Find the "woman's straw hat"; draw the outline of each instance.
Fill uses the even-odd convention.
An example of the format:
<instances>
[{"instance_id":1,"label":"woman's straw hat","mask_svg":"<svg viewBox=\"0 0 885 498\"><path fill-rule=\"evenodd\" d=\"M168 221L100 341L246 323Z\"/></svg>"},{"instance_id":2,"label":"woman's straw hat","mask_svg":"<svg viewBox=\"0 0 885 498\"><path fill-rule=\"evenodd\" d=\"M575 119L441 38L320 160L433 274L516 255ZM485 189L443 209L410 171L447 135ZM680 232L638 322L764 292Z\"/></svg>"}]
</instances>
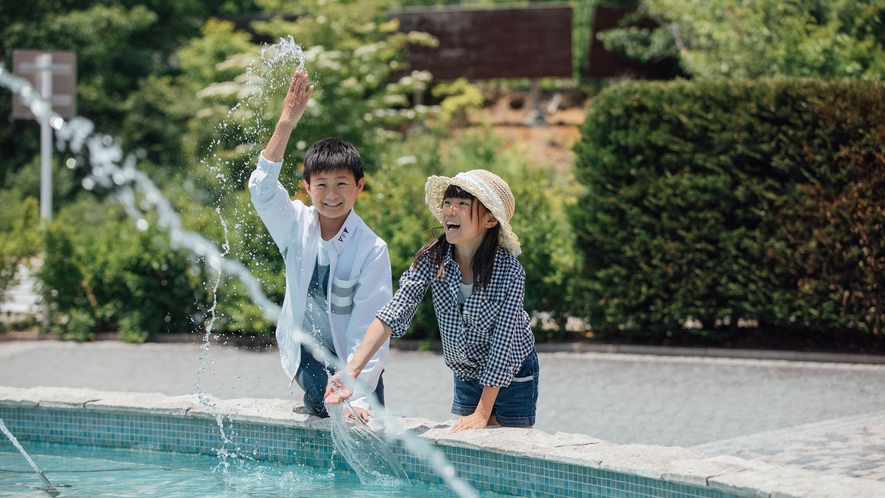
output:
<instances>
[{"instance_id":1,"label":"woman's straw hat","mask_svg":"<svg viewBox=\"0 0 885 498\"><path fill-rule=\"evenodd\" d=\"M425 186L425 200L434 216L443 224L442 204L445 191L451 185L457 186L476 197L492 214L500 225L499 238L499 245L517 257L521 252L519 241L512 229L509 222L515 211L515 200L506 182L496 175L488 171L479 169L458 173L455 177L429 176Z\"/></svg>"}]
</instances>

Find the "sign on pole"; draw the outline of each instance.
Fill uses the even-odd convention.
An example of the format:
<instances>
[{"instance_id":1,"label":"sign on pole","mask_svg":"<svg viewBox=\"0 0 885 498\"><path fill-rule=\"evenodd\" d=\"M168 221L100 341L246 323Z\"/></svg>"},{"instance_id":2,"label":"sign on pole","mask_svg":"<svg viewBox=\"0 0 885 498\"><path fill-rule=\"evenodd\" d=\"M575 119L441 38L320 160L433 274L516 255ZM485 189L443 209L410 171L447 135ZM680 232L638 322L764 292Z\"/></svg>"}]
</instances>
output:
<instances>
[{"instance_id":1,"label":"sign on pole","mask_svg":"<svg viewBox=\"0 0 885 498\"><path fill-rule=\"evenodd\" d=\"M76 116L76 84L77 76L76 53L68 51L49 51L18 49L13 51L13 71L14 75L28 80L32 87L39 91L41 87L40 76L40 71L37 65L38 56L49 54L52 58L52 87L53 91L51 104L54 111L64 118L70 118ZM35 119L29 108L25 105L23 99L18 94L13 92L13 117L20 119Z\"/></svg>"},{"instance_id":2,"label":"sign on pole","mask_svg":"<svg viewBox=\"0 0 885 498\"><path fill-rule=\"evenodd\" d=\"M76 115L76 55L72 52L28 50L13 50L13 69L14 75L28 80L32 87L39 90L42 101L46 103L47 112L40 112L41 160L40 214L43 221L52 220L52 173L51 169L52 151L52 129L50 125L50 118L53 111L65 119ZM25 119L37 119L18 93L13 92L13 117ZM42 328L47 331L51 326L49 302L43 304Z\"/></svg>"}]
</instances>

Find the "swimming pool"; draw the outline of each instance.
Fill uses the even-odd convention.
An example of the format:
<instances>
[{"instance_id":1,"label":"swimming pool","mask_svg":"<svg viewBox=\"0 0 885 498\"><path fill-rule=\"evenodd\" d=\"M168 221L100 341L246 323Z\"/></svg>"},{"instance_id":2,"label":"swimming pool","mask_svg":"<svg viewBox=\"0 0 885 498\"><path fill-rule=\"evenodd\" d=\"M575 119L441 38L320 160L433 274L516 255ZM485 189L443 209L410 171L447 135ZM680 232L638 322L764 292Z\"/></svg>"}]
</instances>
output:
<instances>
[{"instance_id":1,"label":"swimming pool","mask_svg":"<svg viewBox=\"0 0 885 498\"><path fill-rule=\"evenodd\" d=\"M705 454L685 448L642 445L619 445L579 434L549 434L535 430L513 429L489 429L448 435L448 426L424 419L400 419L401 426L439 448L459 476L480 491L517 496L570 497L610 496L636 498L728 498L777 495L805 497L832 496L885 496L885 483L768 465L729 457L708 458ZM297 467L311 467L322 478L331 472L336 479L349 476L347 463L335 454L328 421L292 412L292 400L212 400L209 407L194 396L166 396L158 394L104 392L84 389L40 388L27 389L0 387L0 417L28 451L39 445L71 445L84 448L111 448L155 452L172 452L214 460L219 451L273 464L265 472L272 486L280 486ZM440 485L442 480L423 459L410 453L397 443L391 447L412 481ZM0 449L14 451L8 442L0 441ZM53 482L59 482L48 468L43 470ZM205 473L208 469L200 463L195 471ZM220 435L219 419L223 422L224 441ZM231 459L231 468L239 465L239 459ZM270 491L266 496L291 493Z\"/></svg>"},{"instance_id":2,"label":"swimming pool","mask_svg":"<svg viewBox=\"0 0 885 498\"><path fill-rule=\"evenodd\" d=\"M71 487L57 487L60 497L114 497L137 496L141 498L186 498L197 497L238 498L244 496L339 496L422 498L457 498L456 494L442 486L414 480L410 486L362 485L356 475L345 471L240 459L230 460L223 466L217 457L203 455L124 448L90 447L50 443L31 443L27 451L54 485L65 484ZM0 444L0 497L45 497L41 481L19 452L9 444Z\"/></svg>"}]
</instances>

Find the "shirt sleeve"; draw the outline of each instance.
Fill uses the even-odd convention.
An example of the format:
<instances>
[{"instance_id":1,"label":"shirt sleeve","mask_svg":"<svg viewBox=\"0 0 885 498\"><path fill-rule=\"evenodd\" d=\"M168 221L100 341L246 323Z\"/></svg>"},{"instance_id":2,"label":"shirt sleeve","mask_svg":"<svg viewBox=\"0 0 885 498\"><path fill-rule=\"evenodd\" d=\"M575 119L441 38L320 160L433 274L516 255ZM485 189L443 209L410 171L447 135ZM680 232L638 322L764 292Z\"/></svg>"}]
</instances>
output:
<instances>
[{"instance_id":1,"label":"shirt sleeve","mask_svg":"<svg viewBox=\"0 0 885 498\"><path fill-rule=\"evenodd\" d=\"M299 218L299 207L304 207L301 203L292 201L287 191L278 180L283 162L272 162L266 159L263 152L259 154L258 163L249 180L249 187L252 203L280 251L284 252L289 240L289 235Z\"/></svg>"},{"instance_id":2,"label":"shirt sleeve","mask_svg":"<svg viewBox=\"0 0 885 498\"><path fill-rule=\"evenodd\" d=\"M501 387L508 387L516 370L534 346L534 340L531 332L527 314L524 309L525 274L520 267L511 276L500 312L493 328L489 353L489 358L484 371L478 382L484 386ZM526 339L526 327L531 338L531 342Z\"/></svg>"},{"instance_id":3,"label":"shirt sleeve","mask_svg":"<svg viewBox=\"0 0 885 498\"><path fill-rule=\"evenodd\" d=\"M376 317L391 327L393 338L402 337L406 333L419 305L425 294L431 282L431 272L429 266L429 258L425 255L420 260L401 275L399 282L399 288L390 302L376 313Z\"/></svg>"}]
</instances>

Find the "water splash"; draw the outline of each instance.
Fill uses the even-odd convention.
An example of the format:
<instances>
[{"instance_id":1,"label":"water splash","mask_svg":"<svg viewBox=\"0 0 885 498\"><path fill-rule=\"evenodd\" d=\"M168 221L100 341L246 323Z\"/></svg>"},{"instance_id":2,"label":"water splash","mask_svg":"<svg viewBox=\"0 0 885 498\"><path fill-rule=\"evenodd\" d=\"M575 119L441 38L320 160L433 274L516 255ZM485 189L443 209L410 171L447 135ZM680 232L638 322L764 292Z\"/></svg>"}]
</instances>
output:
<instances>
[{"instance_id":1,"label":"water splash","mask_svg":"<svg viewBox=\"0 0 885 498\"><path fill-rule=\"evenodd\" d=\"M264 116L270 100L267 96L282 88L287 88L290 76L282 72L294 66L302 70L304 66L303 51L291 36L276 45L262 47L256 60L250 63L242 79L243 84L237 94L238 103L228 111L227 116L216 128L218 135L227 135L235 124L240 125L236 131L237 142L246 145L239 147L241 154L255 156L259 142L269 132L262 119L253 119L254 116ZM207 311L208 317L205 325L195 386L200 404L212 410L223 443L216 451L219 462L214 471L227 472L231 460L255 460L251 456L242 454L239 447L229 448L234 442L227 434L223 417L209 397L209 391L202 386L202 373L207 370L207 360L210 354L213 329L217 317L218 297L218 288L225 273L219 268L212 268L218 272L211 287L212 305ZM222 213L221 199L238 188L227 177L225 170L233 165L231 160L222 158L214 149L208 158L200 159L201 163L221 185L221 193L215 203L215 210L222 228L224 240L220 254L221 258L228 258L231 251L231 245L228 234L228 224ZM208 86L201 96L210 96L214 93L224 93L227 82ZM236 219L235 227L246 223L244 219ZM240 259L254 259L248 255L238 255ZM212 147L219 145L219 140L211 142ZM241 216L235 209L233 216Z\"/></svg>"},{"instance_id":2,"label":"water splash","mask_svg":"<svg viewBox=\"0 0 885 498\"><path fill-rule=\"evenodd\" d=\"M335 446L357 474L362 483L370 485L379 484L389 486L397 486L406 485L410 482L408 476L389 448L369 427L347 400L339 404L326 406L330 417L332 435Z\"/></svg>"},{"instance_id":3,"label":"water splash","mask_svg":"<svg viewBox=\"0 0 885 498\"><path fill-rule=\"evenodd\" d=\"M51 496L59 496L59 494L55 487L37 466L15 437L7 427L2 419L0 419L0 432L3 432L12 443L19 451L33 469L44 484L44 490ZM66 485L57 485L60 487L69 487Z\"/></svg>"},{"instance_id":4,"label":"water splash","mask_svg":"<svg viewBox=\"0 0 885 498\"><path fill-rule=\"evenodd\" d=\"M87 168L81 186L90 191L98 187L110 189L140 230L148 230L148 212L156 213L158 229L167 232L172 248L186 250L205 261L219 276L213 286L214 297L223 274L235 278L244 284L249 296L269 321L278 322L282 309L264 294L259 280L238 260L227 258L227 248L219 249L215 243L198 234L184 230L181 219L153 181L135 167L143 153L124 154L120 144L110 136L94 132L94 124L86 118L76 117L66 121L46 105L26 80L14 76L0 63L0 85L19 95L38 120L46 119L54 130L58 150L68 150L79 157L88 152L88 161L76 161L77 167ZM262 115L268 104L268 88L287 85L294 68L304 69L304 52L290 37L279 44L263 48L259 54L260 65L251 65L245 74L246 82L240 99L253 105L251 111L238 104L230 110L229 116L236 116L241 122L249 123L239 112ZM458 476L440 450L427 441L405 430L390 417L383 414L384 409L371 394L370 405L385 428L382 435L390 442L400 441L409 451L425 459L449 487L462 497L478 496L476 491ZM339 359L322 348L313 347L310 335L295 330L296 340L305 344L314 355L341 371L345 366ZM242 126L247 141L252 140L251 148L266 131L257 119L254 126ZM225 466L227 456L242 456L224 449L230 441L224 431L223 419L217 416L224 444L219 453ZM206 325L204 351L208 350L216 301L213 296L212 316ZM360 379L350 379L345 376L346 382L367 387ZM206 396L206 405L211 404Z\"/></svg>"}]
</instances>

